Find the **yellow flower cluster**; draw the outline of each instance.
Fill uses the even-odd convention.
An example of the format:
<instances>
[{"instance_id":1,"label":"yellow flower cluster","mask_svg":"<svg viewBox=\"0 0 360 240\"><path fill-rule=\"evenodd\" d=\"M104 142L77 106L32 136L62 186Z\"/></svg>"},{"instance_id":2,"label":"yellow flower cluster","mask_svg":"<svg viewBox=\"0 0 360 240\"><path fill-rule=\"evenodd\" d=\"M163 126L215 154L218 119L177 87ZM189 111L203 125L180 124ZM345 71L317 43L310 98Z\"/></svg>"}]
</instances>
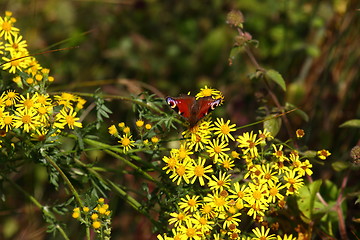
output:
<instances>
[{"instance_id":1,"label":"yellow flower cluster","mask_svg":"<svg viewBox=\"0 0 360 240\"><path fill-rule=\"evenodd\" d=\"M16 75L13 80L19 87L23 88L24 85L32 89L42 89L49 83L54 81L53 77L49 75L50 70L41 67L36 58L30 55L27 49L27 43L20 34L18 28L14 27L16 20L9 11L6 11L4 17L0 17L0 56L1 54L0 65L2 69Z\"/></svg>"},{"instance_id":2,"label":"yellow flower cluster","mask_svg":"<svg viewBox=\"0 0 360 240\"><path fill-rule=\"evenodd\" d=\"M152 146L153 147L157 145L160 140L155 134L153 131L148 130L152 129L152 125L148 123L147 124L142 120L138 120L135 124L140 137L140 139L136 141L133 140L133 136L131 132L131 128L128 126L123 122L118 123L117 126L113 124L108 129L109 134L119 139L120 146L123 150L124 153L127 152L132 149L135 145L138 147L148 147Z\"/></svg>"},{"instance_id":3,"label":"yellow flower cluster","mask_svg":"<svg viewBox=\"0 0 360 240\"><path fill-rule=\"evenodd\" d=\"M255 223L266 222L269 211L273 212L285 206L287 196L298 193L298 189L302 186L304 176L312 174L310 161L301 159L297 151L291 150L284 152L281 144L272 144L273 138L268 131L264 130L257 133L247 132L235 137L234 133L237 129L236 125L221 118L214 121L209 117L199 122L195 127L183 131L184 140L180 141L180 147L171 149L169 156L163 156L164 165L163 169L172 181L183 188L189 189L188 193L178 201L178 211L170 213L169 224L173 230L171 235L158 235L158 239L172 240L177 239L247 239L249 232L244 232L239 226L243 215L249 215ZM252 229L253 239L297 239L291 235L282 236L275 234L270 234L270 228L264 227Z\"/></svg>"},{"instance_id":4,"label":"yellow flower cluster","mask_svg":"<svg viewBox=\"0 0 360 240\"><path fill-rule=\"evenodd\" d=\"M34 140L43 140L49 131L53 129L62 129L66 126L73 130L76 127L83 127L77 116L77 111L78 111L86 101L81 98L68 93L64 93L60 95L56 95L53 100L48 94L30 93L22 95L13 90L9 90L0 94L0 128L3 132L2 136L11 131L16 132L16 128L32 136ZM58 107L57 111L53 110ZM68 97L71 96L71 101Z\"/></svg>"},{"instance_id":5,"label":"yellow flower cluster","mask_svg":"<svg viewBox=\"0 0 360 240\"><path fill-rule=\"evenodd\" d=\"M94 208L90 209L90 208L86 206L81 208L77 207L73 209L72 217L78 220L88 226L90 226L98 233L102 233L106 236L110 237L111 233L111 212L109 209L109 205L105 203L105 202L104 198L99 198L97 204Z\"/></svg>"},{"instance_id":6,"label":"yellow flower cluster","mask_svg":"<svg viewBox=\"0 0 360 240\"><path fill-rule=\"evenodd\" d=\"M78 111L82 109L86 101L82 98L69 93L64 93L51 97L46 91L47 85L53 81L53 77L49 76L49 69L42 68L35 58L29 55L26 42L20 34L19 29L14 27L16 20L8 10L4 17L0 17L0 56L0 67L11 74L15 74L13 80L24 92L20 93L13 88L4 84L3 87L8 90L0 92L0 129L2 137L6 136L8 132L29 134L33 140L41 141L45 139L50 131L52 135L58 133L67 126L68 128L83 127L78 116Z\"/></svg>"}]
</instances>

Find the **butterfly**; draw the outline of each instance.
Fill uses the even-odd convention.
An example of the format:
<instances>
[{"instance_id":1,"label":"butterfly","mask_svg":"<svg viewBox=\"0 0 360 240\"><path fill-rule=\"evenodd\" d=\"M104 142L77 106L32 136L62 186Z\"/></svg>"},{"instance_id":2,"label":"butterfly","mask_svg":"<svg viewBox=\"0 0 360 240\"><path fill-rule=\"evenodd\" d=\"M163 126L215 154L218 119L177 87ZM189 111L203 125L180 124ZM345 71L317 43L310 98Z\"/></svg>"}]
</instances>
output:
<instances>
[{"instance_id":1,"label":"butterfly","mask_svg":"<svg viewBox=\"0 0 360 240\"><path fill-rule=\"evenodd\" d=\"M180 115L185 118L191 128L195 126L200 120L222 103L223 98L215 99L211 97L203 97L196 100L196 98L192 96L184 95L186 96L174 97L176 98L168 97L167 96L166 101L170 107Z\"/></svg>"}]
</instances>

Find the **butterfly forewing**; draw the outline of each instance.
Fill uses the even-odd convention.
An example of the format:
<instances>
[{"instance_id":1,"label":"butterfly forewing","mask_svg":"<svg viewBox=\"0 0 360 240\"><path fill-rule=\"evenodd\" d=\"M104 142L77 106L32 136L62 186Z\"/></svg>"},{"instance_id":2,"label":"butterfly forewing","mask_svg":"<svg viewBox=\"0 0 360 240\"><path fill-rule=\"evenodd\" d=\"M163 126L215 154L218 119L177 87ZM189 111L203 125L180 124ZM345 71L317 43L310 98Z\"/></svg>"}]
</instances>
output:
<instances>
[{"instance_id":1,"label":"butterfly forewing","mask_svg":"<svg viewBox=\"0 0 360 240\"><path fill-rule=\"evenodd\" d=\"M202 98L198 99L197 104L198 106L198 110L196 114L196 119L197 117L198 121L204 117L209 113L212 111L220 104L221 100L222 99L213 99L210 97L204 97L206 98Z\"/></svg>"},{"instance_id":2,"label":"butterfly forewing","mask_svg":"<svg viewBox=\"0 0 360 240\"><path fill-rule=\"evenodd\" d=\"M182 97L178 97L176 98L167 97L166 100L170 107L180 115L184 117L187 121L190 118L191 114L191 109L195 103L196 101L194 97L190 96L186 96Z\"/></svg>"}]
</instances>

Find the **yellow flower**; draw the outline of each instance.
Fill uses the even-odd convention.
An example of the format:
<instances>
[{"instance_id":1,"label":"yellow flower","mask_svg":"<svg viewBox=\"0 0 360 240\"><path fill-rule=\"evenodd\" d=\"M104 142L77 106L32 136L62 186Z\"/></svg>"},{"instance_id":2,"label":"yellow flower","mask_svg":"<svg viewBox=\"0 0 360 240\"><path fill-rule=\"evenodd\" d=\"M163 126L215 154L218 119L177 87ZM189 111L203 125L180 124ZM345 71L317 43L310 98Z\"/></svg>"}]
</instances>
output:
<instances>
[{"instance_id":1,"label":"yellow flower","mask_svg":"<svg viewBox=\"0 0 360 240\"><path fill-rule=\"evenodd\" d=\"M188 172L190 167L192 167L192 161L188 160L191 158L186 158L188 159L184 159L182 163L178 163L176 164L171 176L169 177L174 183L176 180L176 184L179 186L183 179L188 185L189 183L189 176Z\"/></svg>"},{"instance_id":2,"label":"yellow flower","mask_svg":"<svg viewBox=\"0 0 360 240\"><path fill-rule=\"evenodd\" d=\"M101 223L98 221L94 221L92 224L93 228L96 229L97 229L101 227Z\"/></svg>"},{"instance_id":3,"label":"yellow flower","mask_svg":"<svg viewBox=\"0 0 360 240\"><path fill-rule=\"evenodd\" d=\"M253 134L253 132L245 132L243 135L238 137L237 140L239 143L238 147L242 148L243 154L245 155L249 153L252 158L254 158L258 156L258 150L256 146L261 143L262 140L256 139L257 135L258 134Z\"/></svg>"},{"instance_id":4,"label":"yellow flower","mask_svg":"<svg viewBox=\"0 0 360 240\"><path fill-rule=\"evenodd\" d=\"M74 129L74 127L78 127L80 128L82 127L82 123L78 121L81 118L76 117L77 112L75 112L73 108L69 107L71 108L64 108L55 116L56 121L54 124L55 127L62 129L66 126L67 124L70 129Z\"/></svg>"},{"instance_id":5,"label":"yellow flower","mask_svg":"<svg viewBox=\"0 0 360 240\"><path fill-rule=\"evenodd\" d=\"M22 127L26 133L27 132L34 130L38 127L40 127L41 123L40 124L39 118L36 111L34 110L19 109L15 114L16 115L14 118L14 127L16 128L20 128L22 125Z\"/></svg>"},{"instance_id":6,"label":"yellow flower","mask_svg":"<svg viewBox=\"0 0 360 240\"><path fill-rule=\"evenodd\" d=\"M10 36L15 36L18 34L19 30L19 29L14 27L12 19L11 20L10 16L8 16L4 18L0 17L0 37L1 39L4 35L4 40L8 40L12 37Z\"/></svg>"},{"instance_id":7,"label":"yellow flower","mask_svg":"<svg viewBox=\"0 0 360 240\"><path fill-rule=\"evenodd\" d=\"M15 116L10 114L9 112L4 112L3 111L2 116L0 119L0 129L4 129L4 127L6 132L10 131L13 127L14 123L14 118Z\"/></svg>"},{"instance_id":8,"label":"yellow flower","mask_svg":"<svg viewBox=\"0 0 360 240\"><path fill-rule=\"evenodd\" d=\"M124 126L123 131L125 134L130 134L130 130L131 132L130 127L125 127Z\"/></svg>"},{"instance_id":9,"label":"yellow flower","mask_svg":"<svg viewBox=\"0 0 360 240\"><path fill-rule=\"evenodd\" d=\"M258 227L252 230L253 232L256 236L256 237L251 239L256 240L276 240L276 238L275 234L273 234L269 235L270 228L267 228L266 231L264 225L263 227L262 225L260 230Z\"/></svg>"},{"instance_id":10,"label":"yellow flower","mask_svg":"<svg viewBox=\"0 0 360 240\"><path fill-rule=\"evenodd\" d=\"M192 178L191 183L192 184L198 179L201 186L204 186L205 184L204 180L205 178L209 180L210 180L210 177L205 174L210 173L214 172L211 165L205 166L206 159L199 157L197 162L194 163L194 165L189 167L188 172L189 178Z\"/></svg>"},{"instance_id":11,"label":"yellow flower","mask_svg":"<svg viewBox=\"0 0 360 240\"><path fill-rule=\"evenodd\" d=\"M72 215L72 217L76 219L80 217L80 213L78 212L73 212Z\"/></svg>"},{"instance_id":12,"label":"yellow flower","mask_svg":"<svg viewBox=\"0 0 360 240\"><path fill-rule=\"evenodd\" d=\"M213 158L214 163L217 163L219 158L224 158L228 155L225 152L225 151L229 151L231 149L226 146L228 146L227 142L223 142L219 143L219 138L217 138L212 141L209 142L209 146L206 146L206 150L209 154L210 157L214 157Z\"/></svg>"},{"instance_id":13,"label":"yellow flower","mask_svg":"<svg viewBox=\"0 0 360 240\"><path fill-rule=\"evenodd\" d=\"M80 217L80 210L78 207L73 209L72 217L76 219Z\"/></svg>"},{"instance_id":14,"label":"yellow flower","mask_svg":"<svg viewBox=\"0 0 360 240\"><path fill-rule=\"evenodd\" d=\"M200 212L196 212L193 216L194 220L195 228L199 229L204 233L211 231L212 227L215 223L214 221L211 221L207 219L205 215L198 213Z\"/></svg>"},{"instance_id":15,"label":"yellow flower","mask_svg":"<svg viewBox=\"0 0 360 240\"><path fill-rule=\"evenodd\" d=\"M120 143L122 148L123 148L124 152L126 152L131 149L134 145L133 143L136 142L131 139L133 137L130 135L131 136L123 135L118 142Z\"/></svg>"},{"instance_id":16,"label":"yellow flower","mask_svg":"<svg viewBox=\"0 0 360 240\"><path fill-rule=\"evenodd\" d=\"M105 208L101 207L100 207L98 211L100 214L105 214L106 210Z\"/></svg>"},{"instance_id":17,"label":"yellow flower","mask_svg":"<svg viewBox=\"0 0 360 240\"><path fill-rule=\"evenodd\" d=\"M285 172L284 180L286 181L285 187L286 185L287 189L286 195L291 195L298 192L297 190L304 185L303 179L302 179L300 174L297 174L297 172L293 170L292 170Z\"/></svg>"},{"instance_id":18,"label":"yellow flower","mask_svg":"<svg viewBox=\"0 0 360 240\"><path fill-rule=\"evenodd\" d=\"M210 97L210 96L214 98L214 99L218 99L220 98L224 99L223 98L222 93L218 90L212 88L208 88L206 85L204 88L201 88L199 93L195 95L196 99L203 97Z\"/></svg>"},{"instance_id":19,"label":"yellow flower","mask_svg":"<svg viewBox=\"0 0 360 240\"><path fill-rule=\"evenodd\" d=\"M145 127L145 129L150 130L152 127L152 125L150 124L146 124Z\"/></svg>"},{"instance_id":20,"label":"yellow flower","mask_svg":"<svg viewBox=\"0 0 360 240\"><path fill-rule=\"evenodd\" d=\"M176 166L177 166L178 162L177 156L175 155L173 151L170 152L170 157L165 156L161 159L167 164L162 168L162 170L166 170L167 175L170 171L174 171Z\"/></svg>"},{"instance_id":21,"label":"yellow flower","mask_svg":"<svg viewBox=\"0 0 360 240\"><path fill-rule=\"evenodd\" d=\"M210 193L205 197L204 198L204 202L209 203L214 210L218 212L223 212L230 208L229 204L229 197L225 194L223 194L227 192L223 190L224 191L218 192L220 191L213 191L210 195Z\"/></svg>"},{"instance_id":22,"label":"yellow flower","mask_svg":"<svg viewBox=\"0 0 360 240\"><path fill-rule=\"evenodd\" d=\"M115 125L111 125L108 129L109 134L113 135L117 135L118 133L118 132Z\"/></svg>"},{"instance_id":23,"label":"yellow flower","mask_svg":"<svg viewBox=\"0 0 360 240\"><path fill-rule=\"evenodd\" d=\"M98 219L99 215L98 217L98 214L94 213L91 215L91 219L94 220Z\"/></svg>"},{"instance_id":24,"label":"yellow flower","mask_svg":"<svg viewBox=\"0 0 360 240\"><path fill-rule=\"evenodd\" d=\"M274 153L272 155L276 157L279 161L284 162L282 161L286 160L288 161L289 159L287 158L282 150L283 149L283 145L280 145L278 149L277 146L274 144L272 144L272 145L274 149Z\"/></svg>"},{"instance_id":25,"label":"yellow flower","mask_svg":"<svg viewBox=\"0 0 360 240\"><path fill-rule=\"evenodd\" d=\"M328 151L324 149L317 152L319 158L323 160L324 160L329 156L332 154Z\"/></svg>"},{"instance_id":26,"label":"yellow flower","mask_svg":"<svg viewBox=\"0 0 360 240\"><path fill-rule=\"evenodd\" d=\"M136 126L140 128L141 127L143 127L144 123L144 121L142 120L137 120L135 124L136 124Z\"/></svg>"},{"instance_id":27,"label":"yellow flower","mask_svg":"<svg viewBox=\"0 0 360 240\"><path fill-rule=\"evenodd\" d=\"M228 156L222 159L220 159L219 164L220 162L221 166L227 170L232 170L235 165L234 162L234 160L232 159Z\"/></svg>"},{"instance_id":28,"label":"yellow flower","mask_svg":"<svg viewBox=\"0 0 360 240\"><path fill-rule=\"evenodd\" d=\"M30 94L28 93L27 92L26 97L20 94L20 99L16 105L14 106L18 108L18 110L26 109L27 110L31 110L40 106L40 105L38 102L38 95L36 94L30 97ZM13 100L12 101L13 103Z\"/></svg>"},{"instance_id":29,"label":"yellow flower","mask_svg":"<svg viewBox=\"0 0 360 240\"><path fill-rule=\"evenodd\" d=\"M174 224L175 227L177 227L182 225L186 222L191 221L190 217L184 212L178 212L180 213L172 212L174 213L170 213L171 218L168 221L170 225Z\"/></svg>"},{"instance_id":30,"label":"yellow flower","mask_svg":"<svg viewBox=\"0 0 360 240\"><path fill-rule=\"evenodd\" d=\"M2 60L4 60L6 63L1 66L3 66L3 70L8 70L9 72L15 74L17 70L18 71L22 72L27 66L25 55L26 56L28 55L23 52L13 52L11 59L7 58L8 57L3 57ZM0 18L1 20L1 16Z\"/></svg>"},{"instance_id":31,"label":"yellow flower","mask_svg":"<svg viewBox=\"0 0 360 240\"><path fill-rule=\"evenodd\" d=\"M159 138L155 136L151 138L151 141L156 144L157 143L159 142Z\"/></svg>"},{"instance_id":32,"label":"yellow flower","mask_svg":"<svg viewBox=\"0 0 360 240\"><path fill-rule=\"evenodd\" d=\"M298 129L297 128L296 133L297 138L301 138L304 137L305 133L306 132L302 129Z\"/></svg>"},{"instance_id":33,"label":"yellow flower","mask_svg":"<svg viewBox=\"0 0 360 240\"><path fill-rule=\"evenodd\" d=\"M18 52L27 51L27 45L28 47L26 40L23 40L23 37L21 35L17 35L12 38L10 37L8 41L9 42L5 44L5 50L11 52L9 51L14 51Z\"/></svg>"},{"instance_id":34,"label":"yellow flower","mask_svg":"<svg viewBox=\"0 0 360 240\"><path fill-rule=\"evenodd\" d=\"M200 196L194 196L190 197L189 195L186 195L185 198L181 198L181 202L179 204L180 209L185 212L195 212L200 203L199 204L198 200Z\"/></svg>"},{"instance_id":35,"label":"yellow flower","mask_svg":"<svg viewBox=\"0 0 360 240\"><path fill-rule=\"evenodd\" d=\"M210 181L209 179L208 186L209 186L211 190L219 190L221 191L225 189L228 189L230 186L231 179L230 178L231 175L226 174L228 173L222 173L220 170L219 175L219 177L217 177L214 175L212 175L212 179Z\"/></svg>"},{"instance_id":36,"label":"yellow flower","mask_svg":"<svg viewBox=\"0 0 360 240\"><path fill-rule=\"evenodd\" d=\"M228 121L225 123L223 118L217 118L217 119L215 123L215 127L213 129L218 136L221 140L221 141L225 141L228 142L229 140L229 138L234 141L235 141L234 137L231 134L231 132L236 131L236 124L231 124L230 126L230 120L226 120Z\"/></svg>"}]
</instances>

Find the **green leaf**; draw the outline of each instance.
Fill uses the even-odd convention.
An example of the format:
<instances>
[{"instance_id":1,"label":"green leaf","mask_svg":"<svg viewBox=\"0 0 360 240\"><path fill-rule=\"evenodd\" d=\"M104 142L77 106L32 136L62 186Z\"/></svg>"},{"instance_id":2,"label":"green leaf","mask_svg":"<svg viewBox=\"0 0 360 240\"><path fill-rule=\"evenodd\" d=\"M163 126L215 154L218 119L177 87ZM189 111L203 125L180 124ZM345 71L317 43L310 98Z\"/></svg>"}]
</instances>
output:
<instances>
[{"instance_id":1,"label":"green leaf","mask_svg":"<svg viewBox=\"0 0 360 240\"><path fill-rule=\"evenodd\" d=\"M298 108L293 112L296 114L300 116L303 120L307 122L309 121L309 117L306 112L303 111L295 106L295 105L288 102L286 102L285 106L286 110L290 110L296 108Z\"/></svg>"},{"instance_id":2,"label":"green leaf","mask_svg":"<svg viewBox=\"0 0 360 240\"><path fill-rule=\"evenodd\" d=\"M277 117L275 118L276 115L271 115L266 118L269 120L265 120L263 123L263 127L265 131L266 128L271 134L271 136L275 137L278 133L280 129L281 125L281 118Z\"/></svg>"},{"instance_id":3,"label":"green leaf","mask_svg":"<svg viewBox=\"0 0 360 240\"><path fill-rule=\"evenodd\" d=\"M351 119L353 120L349 120L339 126L342 128L343 127L347 127L360 128L360 119Z\"/></svg>"},{"instance_id":4,"label":"green leaf","mask_svg":"<svg viewBox=\"0 0 360 240\"><path fill-rule=\"evenodd\" d=\"M273 81L280 86L283 90L284 91L286 91L286 85L284 80L281 74L278 72L272 69L269 70L265 72L267 73L265 74L267 78Z\"/></svg>"},{"instance_id":5,"label":"green leaf","mask_svg":"<svg viewBox=\"0 0 360 240\"><path fill-rule=\"evenodd\" d=\"M338 172L341 171L348 169L350 165L348 162L341 161L337 161L332 163L332 167L334 170Z\"/></svg>"},{"instance_id":6,"label":"green leaf","mask_svg":"<svg viewBox=\"0 0 360 240\"><path fill-rule=\"evenodd\" d=\"M298 202L299 210L302 212L303 216L303 220L307 222L311 222L313 218L314 209L316 197L316 195L319 191L320 187L322 183L322 180L318 180L311 183L311 184L307 186L303 186L303 187L299 189L299 197L297 201Z\"/></svg>"}]
</instances>

